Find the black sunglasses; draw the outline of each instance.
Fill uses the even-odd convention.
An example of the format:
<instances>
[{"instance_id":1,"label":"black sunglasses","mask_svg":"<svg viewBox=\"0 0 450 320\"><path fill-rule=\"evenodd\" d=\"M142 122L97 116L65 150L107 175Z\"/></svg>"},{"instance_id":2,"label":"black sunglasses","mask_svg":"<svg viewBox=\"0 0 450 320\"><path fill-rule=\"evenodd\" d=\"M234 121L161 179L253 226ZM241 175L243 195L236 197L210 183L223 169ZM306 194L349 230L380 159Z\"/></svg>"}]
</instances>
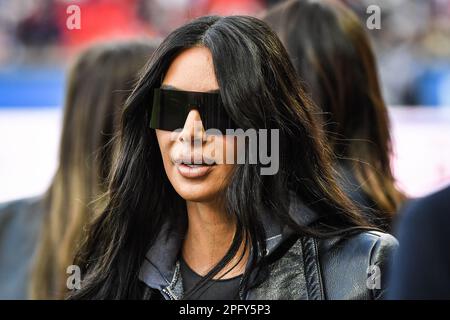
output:
<instances>
[{"instance_id":1,"label":"black sunglasses","mask_svg":"<svg viewBox=\"0 0 450 320\"><path fill-rule=\"evenodd\" d=\"M205 130L212 129L216 129L220 130L222 134L226 134L226 129L236 129L235 125L223 106L219 93L208 93L157 88L154 89L152 113L151 115L150 128L171 131L183 128L187 117L190 111L194 109L199 112L203 126Z\"/></svg>"}]
</instances>

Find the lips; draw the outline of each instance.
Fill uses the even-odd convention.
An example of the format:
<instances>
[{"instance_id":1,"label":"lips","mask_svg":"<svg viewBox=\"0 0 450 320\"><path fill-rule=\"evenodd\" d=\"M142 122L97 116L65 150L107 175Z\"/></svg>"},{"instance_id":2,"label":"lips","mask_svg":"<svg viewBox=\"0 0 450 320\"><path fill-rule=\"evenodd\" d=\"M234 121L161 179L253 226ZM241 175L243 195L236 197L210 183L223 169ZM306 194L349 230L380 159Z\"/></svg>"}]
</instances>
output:
<instances>
[{"instance_id":1,"label":"lips","mask_svg":"<svg viewBox=\"0 0 450 320\"><path fill-rule=\"evenodd\" d=\"M180 158L173 161L178 171L183 177L188 178L197 178L201 177L206 176L215 165L215 163L212 159L208 159L202 158L201 163L195 163L193 158Z\"/></svg>"},{"instance_id":2,"label":"lips","mask_svg":"<svg viewBox=\"0 0 450 320\"><path fill-rule=\"evenodd\" d=\"M176 166L178 171L183 177L188 178L198 178L207 175L213 166L211 165L192 165L180 164Z\"/></svg>"}]
</instances>

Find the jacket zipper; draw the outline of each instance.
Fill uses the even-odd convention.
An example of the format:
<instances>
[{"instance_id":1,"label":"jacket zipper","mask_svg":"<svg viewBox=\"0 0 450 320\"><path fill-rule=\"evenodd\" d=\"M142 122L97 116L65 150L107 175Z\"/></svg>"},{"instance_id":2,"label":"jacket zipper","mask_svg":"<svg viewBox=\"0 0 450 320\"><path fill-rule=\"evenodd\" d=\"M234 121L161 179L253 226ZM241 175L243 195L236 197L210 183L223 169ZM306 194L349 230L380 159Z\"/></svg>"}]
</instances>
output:
<instances>
[{"instance_id":1,"label":"jacket zipper","mask_svg":"<svg viewBox=\"0 0 450 320\"><path fill-rule=\"evenodd\" d=\"M170 300L178 300L177 296L174 294L170 288L178 281L179 271L179 262L177 262L176 265L172 281L171 282L168 286L162 289L162 293L163 292L168 296Z\"/></svg>"},{"instance_id":2,"label":"jacket zipper","mask_svg":"<svg viewBox=\"0 0 450 320\"><path fill-rule=\"evenodd\" d=\"M162 291L163 292L169 297L169 300L177 300L176 296L173 294L169 288L163 288Z\"/></svg>"}]
</instances>

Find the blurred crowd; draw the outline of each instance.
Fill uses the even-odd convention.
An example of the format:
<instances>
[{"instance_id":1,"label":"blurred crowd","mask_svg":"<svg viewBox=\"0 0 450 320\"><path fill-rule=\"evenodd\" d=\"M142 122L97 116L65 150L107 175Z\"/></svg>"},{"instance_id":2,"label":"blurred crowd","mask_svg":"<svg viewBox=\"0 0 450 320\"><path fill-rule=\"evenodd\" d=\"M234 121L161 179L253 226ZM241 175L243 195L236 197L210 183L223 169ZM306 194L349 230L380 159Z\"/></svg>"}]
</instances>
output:
<instances>
[{"instance_id":1,"label":"blurred crowd","mask_svg":"<svg viewBox=\"0 0 450 320\"><path fill-rule=\"evenodd\" d=\"M164 37L170 31L191 19L206 14L246 14L257 15L281 1L277 0L80 0L76 1L60 0L0 0L0 70L13 66L56 64L65 65L69 57L80 48L94 41L104 39L148 36L153 37ZM429 106L450 105L450 13L450 0L445 0L343 0L357 12L363 22L371 15L367 11L368 5L378 5L381 10L381 29L368 30L374 43L385 98L389 105L425 105ZM65 24L68 16L67 7L73 4L79 6L81 14L81 29L69 30Z\"/></svg>"}]
</instances>

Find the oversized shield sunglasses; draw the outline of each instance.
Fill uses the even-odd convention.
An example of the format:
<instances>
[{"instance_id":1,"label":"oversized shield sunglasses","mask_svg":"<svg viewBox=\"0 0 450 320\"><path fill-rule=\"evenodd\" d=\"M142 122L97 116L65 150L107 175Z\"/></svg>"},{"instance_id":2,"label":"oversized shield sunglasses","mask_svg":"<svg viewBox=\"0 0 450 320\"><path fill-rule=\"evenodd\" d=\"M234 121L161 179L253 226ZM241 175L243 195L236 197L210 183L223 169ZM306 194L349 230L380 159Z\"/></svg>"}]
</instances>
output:
<instances>
[{"instance_id":1,"label":"oversized shield sunglasses","mask_svg":"<svg viewBox=\"0 0 450 320\"><path fill-rule=\"evenodd\" d=\"M190 111L194 109L199 112L203 126L205 130L212 129L216 129L220 130L222 134L226 134L226 129L236 129L236 125L228 115L224 107L219 93L185 91L179 90L156 88L154 91L150 125L151 128L169 131L174 131L183 128L187 117Z\"/></svg>"}]
</instances>

